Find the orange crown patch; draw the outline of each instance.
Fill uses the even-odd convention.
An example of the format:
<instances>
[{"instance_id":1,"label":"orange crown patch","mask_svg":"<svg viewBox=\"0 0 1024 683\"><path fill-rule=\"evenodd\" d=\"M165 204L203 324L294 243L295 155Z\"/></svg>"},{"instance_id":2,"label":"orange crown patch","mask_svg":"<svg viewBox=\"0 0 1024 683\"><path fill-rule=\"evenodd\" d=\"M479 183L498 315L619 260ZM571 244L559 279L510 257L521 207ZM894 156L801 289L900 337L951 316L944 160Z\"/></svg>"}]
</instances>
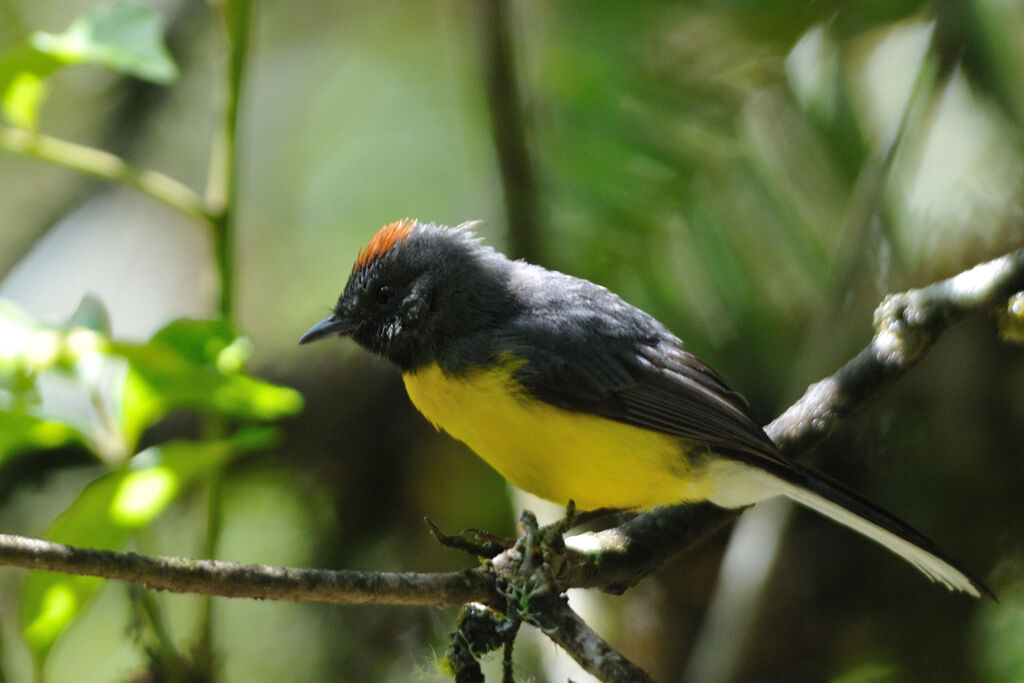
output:
<instances>
[{"instance_id":1,"label":"orange crown patch","mask_svg":"<svg viewBox=\"0 0 1024 683\"><path fill-rule=\"evenodd\" d=\"M410 217L388 224L381 228L378 232L359 252L353 267L353 273L391 250L395 245L409 236L416 226L416 221Z\"/></svg>"}]
</instances>

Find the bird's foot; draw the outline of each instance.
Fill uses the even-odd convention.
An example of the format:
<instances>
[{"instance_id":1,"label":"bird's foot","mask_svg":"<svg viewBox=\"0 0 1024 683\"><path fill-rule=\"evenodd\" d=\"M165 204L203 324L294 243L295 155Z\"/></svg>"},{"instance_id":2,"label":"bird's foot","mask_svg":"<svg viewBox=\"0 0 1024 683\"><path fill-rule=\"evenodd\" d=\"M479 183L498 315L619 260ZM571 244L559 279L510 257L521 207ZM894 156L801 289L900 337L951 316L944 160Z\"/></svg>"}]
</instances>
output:
<instances>
[{"instance_id":1,"label":"bird's foot","mask_svg":"<svg viewBox=\"0 0 1024 683\"><path fill-rule=\"evenodd\" d=\"M515 546L515 540L498 536L482 530L474 529L466 529L454 535L444 534L429 517L424 517L424 522L433 536L441 545L468 553L477 557L493 558L499 554Z\"/></svg>"}]
</instances>

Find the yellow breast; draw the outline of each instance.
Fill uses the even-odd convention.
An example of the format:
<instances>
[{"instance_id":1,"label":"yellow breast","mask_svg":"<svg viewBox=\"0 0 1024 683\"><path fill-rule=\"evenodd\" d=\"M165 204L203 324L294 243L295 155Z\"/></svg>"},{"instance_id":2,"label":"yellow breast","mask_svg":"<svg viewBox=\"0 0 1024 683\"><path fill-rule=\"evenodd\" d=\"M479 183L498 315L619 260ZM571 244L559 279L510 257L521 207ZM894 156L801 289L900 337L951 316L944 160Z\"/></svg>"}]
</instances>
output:
<instances>
[{"instance_id":1,"label":"yellow breast","mask_svg":"<svg viewBox=\"0 0 1024 683\"><path fill-rule=\"evenodd\" d=\"M565 410L527 397L511 373L524 362L512 358L495 369L477 370L455 377L446 376L436 364L402 375L411 401L438 428L461 440L512 483L539 496L564 505L572 499L580 509L613 508L637 508L707 499L711 488L699 468L696 472L689 456L695 447L678 438L591 415Z\"/></svg>"}]
</instances>

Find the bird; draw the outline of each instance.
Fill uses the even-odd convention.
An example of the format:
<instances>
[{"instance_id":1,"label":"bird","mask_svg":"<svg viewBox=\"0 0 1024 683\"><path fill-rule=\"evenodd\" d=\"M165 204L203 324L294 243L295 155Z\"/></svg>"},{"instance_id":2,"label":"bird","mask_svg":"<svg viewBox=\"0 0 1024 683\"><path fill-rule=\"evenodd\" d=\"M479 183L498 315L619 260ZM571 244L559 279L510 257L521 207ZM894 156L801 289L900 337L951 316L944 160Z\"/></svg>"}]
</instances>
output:
<instances>
[{"instance_id":1,"label":"bird","mask_svg":"<svg viewBox=\"0 0 1024 683\"><path fill-rule=\"evenodd\" d=\"M346 337L398 367L411 402L436 427L465 444L513 484L540 497L581 510L610 509L643 511L660 506L708 501L724 508L740 508L781 494L879 543L946 588L976 597L993 593L910 525L832 477L782 454L756 421L746 401L709 366L684 349L681 340L653 317L596 283L508 257L481 241L475 221L451 227L407 218L386 224L359 250L347 282L330 315L301 335L300 345L331 336Z\"/></svg>"}]
</instances>

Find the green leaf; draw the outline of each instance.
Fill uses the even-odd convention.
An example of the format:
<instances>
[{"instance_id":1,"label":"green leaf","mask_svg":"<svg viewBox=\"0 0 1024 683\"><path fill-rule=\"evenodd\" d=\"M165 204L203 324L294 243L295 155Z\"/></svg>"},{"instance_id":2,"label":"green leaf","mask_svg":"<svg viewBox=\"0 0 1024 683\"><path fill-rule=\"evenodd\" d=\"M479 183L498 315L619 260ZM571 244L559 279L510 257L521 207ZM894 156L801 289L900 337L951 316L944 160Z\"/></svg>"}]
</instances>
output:
<instances>
[{"instance_id":1,"label":"green leaf","mask_svg":"<svg viewBox=\"0 0 1024 683\"><path fill-rule=\"evenodd\" d=\"M65 32L56 34L38 31L0 52L0 111L13 125L32 130L36 129L39 109L47 93L49 77L61 67L82 64L96 64L118 73L161 84L169 84L177 78L178 71L163 42L164 27L161 17L152 9L140 4L122 1L116 3L98 5L88 13L74 20Z\"/></svg>"},{"instance_id":2,"label":"green leaf","mask_svg":"<svg viewBox=\"0 0 1024 683\"><path fill-rule=\"evenodd\" d=\"M152 523L187 486L210 475L242 453L271 445L277 433L273 428L243 429L230 439L203 442L175 441L139 453L124 467L99 477L87 486L55 522L45 537L51 541L82 547L115 550L122 548L134 532ZM20 615L24 639L41 665L56 640L81 612L103 584L101 579L50 572L32 572L23 586Z\"/></svg>"},{"instance_id":3,"label":"green leaf","mask_svg":"<svg viewBox=\"0 0 1024 683\"><path fill-rule=\"evenodd\" d=\"M218 320L204 320L180 319L170 323L156 333L152 339L152 344L172 349L180 356L195 364L213 364L220 352L234 341L237 335L228 324Z\"/></svg>"},{"instance_id":4,"label":"green leaf","mask_svg":"<svg viewBox=\"0 0 1024 683\"><path fill-rule=\"evenodd\" d=\"M11 455L30 450L52 449L73 442L82 442L82 436L77 430L62 422L40 418L26 413L0 410L0 464Z\"/></svg>"},{"instance_id":5,"label":"green leaf","mask_svg":"<svg viewBox=\"0 0 1024 683\"><path fill-rule=\"evenodd\" d=\"M6 361L12 364L24 354L30 332L36 329L38 325L32 317L12 301L0 298L0 363Z\"/></svg>"},{"instance_id":6,"label":"green leaf","mask_svg":"<svg viewBox=\"0 0 1024 683\"><path fill-rule=\"evenodd\" d=\"M33 130L37 130L37 113L47 93L46 81L34 72L22 71L12 78L2 96L2 109L5 116L13 125L23 128Z\"/></svg>"},{"instance_id":7,"label":"green leaf","mask_svg":"<svg viewBox=\"0 0 1024 683\"><path fill-rule=\"evenodd\" d=\"M25 128L35 130L38 110L46 93L46 79L61 66L60 62L49 55L41 53L34 48L26 40L15 44L0 52L0 109L5 117L13 124Z\"/></svg>"},{"instance_id":8,"label":"green leaf","mask_svg":"<svg viewBox=\"0 0 1024 683\"><path fill-rule=\"evenodd\" d=\"M69 386L92 402L103 401L95 415L87 415L84 422L80 413L38 415L45 422L73 424L85 436L85 444L109 461L119 461L134 451L141 433L175 409L189 409L246 420L272 421L299 411L302 406L301 394L242 373L243 367L252 351L251 342L220 321L177 320L164 327L146 344L113 343L108 337L109 320L100 303L86 298L67 322L57 327L42 326L14 304L0 300L0 410L37 415L36 379L39 374L58 373ZM19 448L31 448L31 434L26 421L25 430L11 432ZM99 372L102 367L127 367L125 374ZM53 436L45 430L34 432L41 437ZM4 439L0 434L0 459L3 455Z\"/></svg>"},{"instance_id":9,"label":"green leaf","mask_svg":"<svg viewBox=\"0 0 1024 683\"><path fill-rule=\"evenodd\" d=\"M35 32L29 39L31 46L41 53L51 56L63 64L93 63L101 65L117 73L132 75L141 79L167 85L177 77L178 71L163 42L164 27L161 17L151 8L131 2L121 2L98 5L85 15L74 20L65 32L58 34Z\"/></svg>"},{"instance_id":10,"label":"green leaf","mask_svg":"<svg viewBox=\"0 0 1024 683\"><path fill-rule=\"evenodd\" d=\"M111 344L111 352L128 359L129 367L120 402L119 414L122 433L131 444L150 426L175 409L187 408L244 419L273 420L298 412L302 407L302 396L292 389L275 385L238 372L249 351L249 341L237 336L226 324L215 321L180 320L171 323L156 334L151 341L143 345Z\"/></svg>"},{"instance_id":11,"label":"green leaf","mask_svg":"<svg viewBox=\"0 0 1024 683\"><path fill-rule=\"evenodd\" d=\"M75 311L66 322L62 325L62 329L67 330L78 328L88 329L109 337L110 333L110 324L109 315L101 301L87 293L82 299Z\"/></svg>"},{"instance_id":12,"label":"green leaf","mask_svg":"<svg viewBox=\"0 0 1024 683\"><path fill-rule=\"evenodd\" d=\"M35 392L35 375L41 369L53 366L60 358L61 344L59 335L39 325L32 317L11 301L0 299L0 407L9 408L11 403L16 405ZM11 392L5 396L5 390Z\"/></svg>"}]
</instances>

